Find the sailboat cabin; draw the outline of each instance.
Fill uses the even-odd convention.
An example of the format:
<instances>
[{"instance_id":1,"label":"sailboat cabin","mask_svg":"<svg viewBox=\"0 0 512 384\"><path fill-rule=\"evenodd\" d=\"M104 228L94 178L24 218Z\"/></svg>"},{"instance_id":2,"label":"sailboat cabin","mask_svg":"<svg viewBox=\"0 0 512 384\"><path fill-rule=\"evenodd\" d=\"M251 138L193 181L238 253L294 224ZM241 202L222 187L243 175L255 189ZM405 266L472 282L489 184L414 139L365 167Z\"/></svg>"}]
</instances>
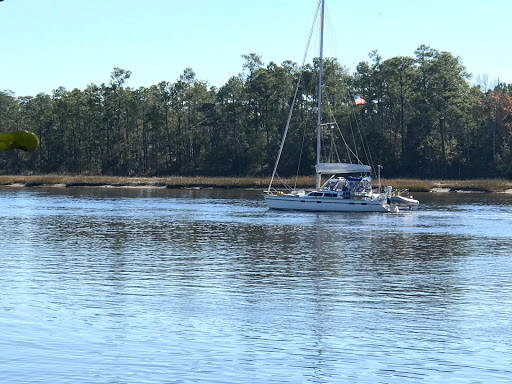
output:
<instances>
[{"instance_id":1,"label":"sailboat cabin","mask_svg":"<svg viewBox=\"0 0 512 384\"><path fill-rule=\"evenodd\" d=\"M339 177L335 179L329 179L324 185L320 191L313 191L308 194L308 196L323 197L331 197L345 199L364 200L369 199L372 193L372 181L371 177Z\"/></svg>"}]
</instances>

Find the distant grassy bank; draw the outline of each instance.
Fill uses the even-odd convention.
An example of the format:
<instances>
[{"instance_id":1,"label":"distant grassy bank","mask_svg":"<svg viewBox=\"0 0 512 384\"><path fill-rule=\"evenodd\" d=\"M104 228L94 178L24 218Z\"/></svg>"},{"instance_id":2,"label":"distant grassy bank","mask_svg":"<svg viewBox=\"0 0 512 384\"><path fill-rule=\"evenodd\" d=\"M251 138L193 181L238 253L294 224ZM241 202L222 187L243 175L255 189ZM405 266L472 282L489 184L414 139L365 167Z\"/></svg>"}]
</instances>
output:
<instances>
[{"instance_id":1,"label":"distant grassy bank","mask_svg":"<svg viewBox=\"0 0 512 384\"><path fill-rule=\"evenodd\" d=\"M32 187L48 186L61 187L100 186L123 187L149 187L172 188L245 188L264 189L268 186L269 178L261 177L184 177L180 176L158 177L127 177L93 176L45 175L32 175L28 176L10 175L0 175L0 185L9 186ZM503 179L450 180L389 179L383 179L383 185L392 185L394 189L407 189L412 192L447 192L464 191L487 192L512 192L512 181ZM283 180L288 184L293 186L296 182L297 188L307 188L314 185L314 177L299 177L295 182L295 178ZM283 185L279 180L273 185L279 189ZM378 183L374 179L374 187Z\"/></svg>"},{"instance_id":2,"label":"distant grassy bank","mask_svg":"<svg viewBox=\"0 0 512 384\"><path fill-rule=\"evenodd\" d=\"M46 186L73 187L91 186L96 187L102 186L123 187L151 187L174 188L263 188L268 185L269 178L256 178L246 177L242 178L232 177L184 177L180 176L158 177L125 177L103 176L81 176L59 175L33 175L29 176L7 175L0 175L0 185L23 186L29 187Z\"/></svg>"},{"instance_id":3,"label":"distant grassy bank","mask_svg":"<svg viewBox=\"0 0 512 384\"><path fill-rule=\"evenodd\" d=\"M408 179L385 179L384 182L387 185L391 185L395 189L407 189L412 192L491 192L495 193L508 192L512 192L512 181L504 179L485 179L463 180L430 180Z\"/></svg>"}]
</instances>

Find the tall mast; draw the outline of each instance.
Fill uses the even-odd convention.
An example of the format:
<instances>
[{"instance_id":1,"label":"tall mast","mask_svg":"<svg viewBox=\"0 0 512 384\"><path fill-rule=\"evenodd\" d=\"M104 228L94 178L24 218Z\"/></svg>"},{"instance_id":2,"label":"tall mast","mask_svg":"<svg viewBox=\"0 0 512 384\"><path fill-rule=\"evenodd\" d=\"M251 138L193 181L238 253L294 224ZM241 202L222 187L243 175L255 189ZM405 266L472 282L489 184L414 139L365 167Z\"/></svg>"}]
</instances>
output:
<instances>
[{"instance_id":1,"label":"tall mast","mask_svg":"<svg viewBox=\"0 0 512 384\"><path fill-rule=\"evenodd\" d=\"M324 23L324 4L325 0L321 0L321 7L320 30L320 41L319 64L319 71L318 94L318 106L317 129L317 166L320 162L321 142L321 125L322 89L323 62L323 45ZM319 189L321 185L321 174L317 172L316 177L316 189Z\"/></svg>"}]
</instances>

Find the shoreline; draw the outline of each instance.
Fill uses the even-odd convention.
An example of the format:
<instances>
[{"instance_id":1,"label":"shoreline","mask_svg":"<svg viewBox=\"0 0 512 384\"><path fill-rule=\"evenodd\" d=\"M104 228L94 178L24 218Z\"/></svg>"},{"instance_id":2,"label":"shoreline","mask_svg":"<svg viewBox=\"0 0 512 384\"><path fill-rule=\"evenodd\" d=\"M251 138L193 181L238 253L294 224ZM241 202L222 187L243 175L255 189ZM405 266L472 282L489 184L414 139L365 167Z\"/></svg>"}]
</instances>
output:
<instances>
[{"instance_id":1,"label":"shoreline","mask_svg":"<svg viewBox=\"0 0 512 384\"><path fill-rule=\"evenodd\" d=\"M270 178L266 177L189 177L183 176L149 177L87 176L55 175L0 175L0 186L19 187L52 187L59 188L82 187L129 188L161 188L178 189L182 188L195 189L211 189L215 188L226 189L232 188L243 189L267 189ZM398 190L408 190L409 192L458 193L480 192L501 193L512 193L512 181L504 179L447 180L429 180L396 178L398 179L382 179L384 185L389 185ZM310 177L289 178L283 180L289 185L294 185L298 188L307 188L314 184L314 176ZM274 183L275 189L281 189L284 185L278 181ZM376 183L374 179L374 188Z\"/></svg>"}]
</instances>

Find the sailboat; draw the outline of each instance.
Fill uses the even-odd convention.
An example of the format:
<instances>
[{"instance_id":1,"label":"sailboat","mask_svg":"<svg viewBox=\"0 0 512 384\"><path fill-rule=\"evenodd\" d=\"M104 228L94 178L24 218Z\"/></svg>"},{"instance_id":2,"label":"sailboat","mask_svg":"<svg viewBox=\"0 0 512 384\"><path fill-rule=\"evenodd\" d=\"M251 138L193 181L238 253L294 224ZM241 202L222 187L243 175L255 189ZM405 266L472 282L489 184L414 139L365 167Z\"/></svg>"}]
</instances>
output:
<instances>
[{"instance_id":1,"label":"sailboat","mask_svg":"<svg viewBox=\"0 0 512 384\"><path fill-rule=\"evenodd\" d=\"M269 209L324 212L399 212L398 205L418 205L418 201L411 198L401 199L393 198L393 190L391 186L381 189L380 172L382 166L378 165L379 185L378 193L374 193L372 187L372 178L368 175L371 171L370 165L347 163L322 163L320 155L321 150L322 102L323 43L325 0L319 0L318 6L320 10L320 44L318 90L317 126L316 167L316 184L315 189L309 192L293 190L289 193L272 189L272 184L277 172L278 163L283 149L293 107L293 101L290 111L271 179L265 197ZM330 175L329 179L322 185L322 175ZM298 85L295 92L294 102L297 95Z\"/></svg>"}]
</instances>

